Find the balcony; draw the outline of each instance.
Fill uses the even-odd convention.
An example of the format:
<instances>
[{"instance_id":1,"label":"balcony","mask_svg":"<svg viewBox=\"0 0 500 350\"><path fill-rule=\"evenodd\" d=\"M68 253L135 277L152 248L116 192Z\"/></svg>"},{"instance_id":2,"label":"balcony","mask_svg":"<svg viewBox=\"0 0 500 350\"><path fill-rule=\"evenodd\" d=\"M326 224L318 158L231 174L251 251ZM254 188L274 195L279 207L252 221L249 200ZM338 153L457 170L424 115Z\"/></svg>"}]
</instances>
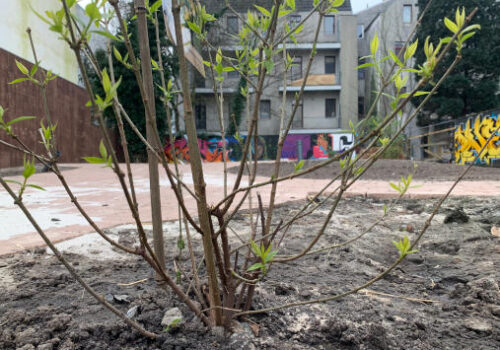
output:
<instances>
[{"instance_id":1,"label":"balcony","mask_svg":"<svg viewBox=\"0 0 500 350\"><path fill-rule=\"evenodd\" d=\"M332 132L340 128L340 118L337 116L333 117L319 116L303 116L296 115L292 123L292 127L290 133L294 134L301 133L313 133Z\"/></svg>"},{"instance_id":2,"label":"balcony","mask_svg":"<svg viewBox=\"0 0 500 350\"><path fill-rule=\"evenodd\" d=\"M304 91L341 91L340 76L333 74L322 74L320 75L310 75L307 79ZM287 92L296 92L300 91L304 78L292 81L286 87ZM283 92L284 90L284 86L280 86L278 91Z\"/></svg>"}]
</instances>

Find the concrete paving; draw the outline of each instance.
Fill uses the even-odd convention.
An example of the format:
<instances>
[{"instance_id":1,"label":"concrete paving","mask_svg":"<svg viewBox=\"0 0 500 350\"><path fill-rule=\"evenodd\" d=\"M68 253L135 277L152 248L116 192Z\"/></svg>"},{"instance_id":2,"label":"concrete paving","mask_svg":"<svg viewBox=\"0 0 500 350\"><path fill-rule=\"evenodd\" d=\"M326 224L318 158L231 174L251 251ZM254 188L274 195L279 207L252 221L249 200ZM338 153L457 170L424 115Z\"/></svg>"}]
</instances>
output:
<instances>
[{"instance_id":1,"label":"concrete paving","mask_svg":"<svg viewBox=\"0 0 500 350\"><path fill-rule=\"evenodd\" d=\"M82 164L66 164L69 170L63 171L66 179L78 200L92 219L103 229L125 224L132 224L133 220L123 194L116 179L116 175L108 168L103 168L98 165ZM34 184L44 187L46 191L28 189L22 198L39 224L53 241L58 242L91 233L92 229L71 202L55 176L49 173L35 174L29 181ZM14 204L8 193L0 189L0 255L6 254L43 245L42 241L22 212ZM281 183L278 188L277 203L281 203L304 198L308 195L319 191L329 181L298 178L293 180ZM141 219L146 223L151 221L147 164L132 164ZM500 196L500 181L464 181L457 186L451 195L458 196ZM222 163L205 163L204 168L208 199L212 205L223 199L223 188ZM394 197L397 193L389 186L388 181L360 180L348 190L348 195L364 195L382 197ZM409 195L414 198L436 197L444 194L451 187L452 181L442 182L415 182L419 187L410 189ZM163 221L177 219L177 205L166 175L161 174L162 204ZM189 164L180 165L183 176L183 181L192 188L192 183ZM186 205L191 214L196 215L196 201L186 193ZM255 190L261 195L265 204L269 197L269 186L265 186ZM228 174L229 189L234 183L236 174ZM269 180L263 177L258 177L257 182ZM19 181L21 177L8 177ZM249 207L247 201L242 208ZM238 166L235 162L229 166Z\"/></svg>"}]
</instances>

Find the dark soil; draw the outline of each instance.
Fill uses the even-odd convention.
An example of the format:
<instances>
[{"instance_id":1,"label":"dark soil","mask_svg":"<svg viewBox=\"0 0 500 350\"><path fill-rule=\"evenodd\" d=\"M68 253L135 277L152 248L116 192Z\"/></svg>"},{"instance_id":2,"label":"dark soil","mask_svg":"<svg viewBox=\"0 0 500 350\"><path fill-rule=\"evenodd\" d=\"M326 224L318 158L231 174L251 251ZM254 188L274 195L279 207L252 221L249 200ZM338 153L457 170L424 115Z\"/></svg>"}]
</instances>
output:
<instances>
[{"instance_id":1,"label":"dark soil","mask_svg":"<svg viewBox=\"0 0 500 350\"><path fill-rule=\"evenodd\" d=\"M415 162L408 160L400 160L382 159L374 163L361 178L363 180L395 180L414 172L414 162L418 165L414 178L416 180L439 181L454 181L464 169L462 165L431 162ZM465 177L464 180L500 180L500 168L474 166ZM303 176L304 178L319 179L331 179L340 173L340 167L339 162L334 162L324 167ZM274 164L270 162L261 162L258 166L258 175L268 177L270 177L274 171ZM288 175L294 172L295 163L287 162L281 163L280 176ZM316 165L319 161L305 161L303 169ZM237 167L233 167L228 170L236 174Z\"/></svg>"},{"instance_id":2,"label":"dark soil","mask_svg":"<svg viewBox=\"0 0 500 350\"><path fill-rule=\"evenodd\" d=\"M249 321L258 324L258 337L249 332L241 332L225 337L213 335L175 298L156 288L150 269L138 259L97 261L85 256L68 254L67 257L91 286L104 295L127 295L129 300L113 301L124 312L138 305L138 311L134 318L149 330L163 334L157 341L147 340L126 326L86 293L70 276L57 260L40 249L0 258L0 349L121 349L333 349L478 349L500 349L500 249L499 240L490 234L491 226L500 224L500 202L493 199L452 198L438 216L419 246L420 252L411 255L396 269L384 279L369 287L371 291L393 295L366 294L360 293L337 301L283 310L252 317ZM257 288L254 307L258 308L324 297L341 293L374 277L395 260L398 254L392 242L407 235L413 240L432 208L433 203L428 200L406 200L397 205L394 214L362 239L346 247L306 257L298 261L273 267L265 282ZM383 200L351 198L342 201L325 235L318 243L318 247L339 243L357 235L383 212ZM292 229L286 244L279 249L281 255L300 251L321 225L327 209L319 209ZM163 332L160 322L165 311L177 305L183 313L186 321L174 334ZM290 217L304 202L292 202L278 207L276 217ZM469 218L467 222L443 224L446 217L452 217L457 209ZM121 242L133 241L135 236L132 231L122 231ZM170 258L174 255L175 240L169 240L166 245ZM148 278L147 282L128 287L116 285L139 280ZM246 218L244 213L236 218L236 224L244 225ZM412 301L400 297L431 300L435 302ZM185 269L190 264L184 259Z\"/></svg>"}]
</instances>

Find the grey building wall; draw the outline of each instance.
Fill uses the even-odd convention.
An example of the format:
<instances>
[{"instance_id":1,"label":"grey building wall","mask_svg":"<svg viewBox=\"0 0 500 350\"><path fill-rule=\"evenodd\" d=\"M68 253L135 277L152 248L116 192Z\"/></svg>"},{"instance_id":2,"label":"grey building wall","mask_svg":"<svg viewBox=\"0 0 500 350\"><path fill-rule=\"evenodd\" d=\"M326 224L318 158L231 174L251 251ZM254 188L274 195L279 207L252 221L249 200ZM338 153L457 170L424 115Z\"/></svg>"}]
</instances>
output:
<instances>
[{"instance_id":1,"label":"grey building wall","mask_svg":"<svg viewBox=\"0 0 500 350\"><path fill-rule=\"evenodd\" d=\"M305 131L321 129L327 131L348 127L349 120L358 121L357 100L358 91L357 84L357 71L356 18L350 10L350 4L347 0L339 13L335 14L335 29L333 33L326 33L325 28L325 22L321 24L318 40L317 54L311 68L310 75L325 75L325 57L331 56L335 57L335 78L329 86L307 86L302 99L302 107L295 118L293 129ZM262 99L271 101L271 119L259 119L259 135L275 135L279 132L284 85L282 64L278 61L272 74L266 78ZM315 12L305 24L305 28L297 37L298 45L290 42L286 44L287 50L292 57L302 57L302 78L304 76L311 51L315 32L320 15ZM206 131L215 132L219 130L219 125L215 99L213 95L213 83L209 77L201 85L205 86L196 90L196 102L206 104L207 116ZM212 29L209 38L215 42L215 46L220 45L227 55L231 55L234 50L238 48L234 39L227 35L227 13L220 21L218 27ZM226 126L229 122L230 106L232 99L231 94L237 87L239 77L227 76L224 85L225 96L224 107L224 117ZM287 91L286 118L288 118L292 109L292 101L298 88L295 84L291 84L291 79L287 79ZM325 110L325 99L335 99L335 105L336 109L334 118L327 118ZM296 2L300 10L293 15L300 15L303 19L308 13L308 1ZM237 5L233 4L233 8L240 8L246 11L247 7L236 1ZM246 131L246 126L245 116L240 126L240 131ZM207 10L219 10L214 4L208 5ZM207 50L203 53L207 57ZM303 117L302 121L296 120ZM240 15L245 17L246 13Z\"/></svg>"}]
</instances>

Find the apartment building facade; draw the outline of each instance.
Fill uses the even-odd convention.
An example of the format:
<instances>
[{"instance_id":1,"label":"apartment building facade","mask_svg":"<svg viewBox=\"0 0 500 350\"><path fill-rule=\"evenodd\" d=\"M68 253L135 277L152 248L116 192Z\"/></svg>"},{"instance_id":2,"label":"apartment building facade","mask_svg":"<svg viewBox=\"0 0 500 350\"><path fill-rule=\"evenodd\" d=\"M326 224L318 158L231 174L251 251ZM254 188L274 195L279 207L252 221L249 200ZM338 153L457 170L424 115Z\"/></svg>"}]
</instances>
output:
<instances>
[{"instance_id":1,"label":"apartment building facade","mask_svg":"<svg viewBox=\"0 0 500 350\"><path fill-rule=\"evenodd\" d=\"M357 14L358 55L362 57L370 55L370 43L376 33L379 40L379 47L378 60L388 54L390 49L397 54L404 48L405 43L415 26L418 16L417 0L386 0L386 1L362 11ZM364 116L371 104L371 95L380 87L380 81L373 69L361 69L358 73L359 111L360 117ZM382 98L377 107L377 112L381 115L386 115L391 111L390 100L386 98ZM382 65L382 69L385 74L388 74L392 65L392 60L387 60ZM407 83L403 90L410 91L415 85L415 80L410 76ZM390 86L387 91L392 95L395 91L394 86ZM404 112L406 117L412 108L409 104ZM413 61L409 64L413 66Z\"/></svg>"},{"instance_id":2,"label":"apartment building facade","mask_svg":"<svg viewBox=\"0 0 500 350\"><path fill-rule=\"evenodd\" d=\"M348 129L350 120L356 122L358 118L357 105L357 72L356 17L352 14L350 2L346 0L338 12L324 17L318 36L317 50L305 88L303 96L292 124L291 135L331 135L341 133ZM259 135L266 136L278 135L280 127L281 109L284 93L286 93L286 117L288 119L294 106L295 95L301 87L313 46L314 37L320 14L315 13L304 24L304 29L297 37L297 43L289 42L284 44L294 63L285 80L283 76L283 65L278 63L265 82L259 110ZM255 10L254 4L270 9L274 1L267 0L252 2L238 0L230 2L232 10L223 10L224 4L219 1L206 0L202 1L210 13L224 13L217 27L212 29L209 35L223 51L225 55L234 56L238 46L234 37L242 27L241 18L245 18L248 11ZM216 134L220 129L216 100L214 96L213 81L208 73L206 79L196 79L195 114L198 130ZM225 124L228 125L231 114L232 98L237 91L240 75L236 72L228 72L225 78L223 89L224 102L223 107ZM313 7L313 0L296 2L296 11L283 20L293 24L302 21ZM312 146L304 145L303 156L310 158ZM245 134L248 124L243 120L239 126L240 134ZM332 148L338 145L333 136L326 136ZM352 141L352 134L346 137ZM208 52L201 52L206 57Z\"/></svg>"}]
</instances>

